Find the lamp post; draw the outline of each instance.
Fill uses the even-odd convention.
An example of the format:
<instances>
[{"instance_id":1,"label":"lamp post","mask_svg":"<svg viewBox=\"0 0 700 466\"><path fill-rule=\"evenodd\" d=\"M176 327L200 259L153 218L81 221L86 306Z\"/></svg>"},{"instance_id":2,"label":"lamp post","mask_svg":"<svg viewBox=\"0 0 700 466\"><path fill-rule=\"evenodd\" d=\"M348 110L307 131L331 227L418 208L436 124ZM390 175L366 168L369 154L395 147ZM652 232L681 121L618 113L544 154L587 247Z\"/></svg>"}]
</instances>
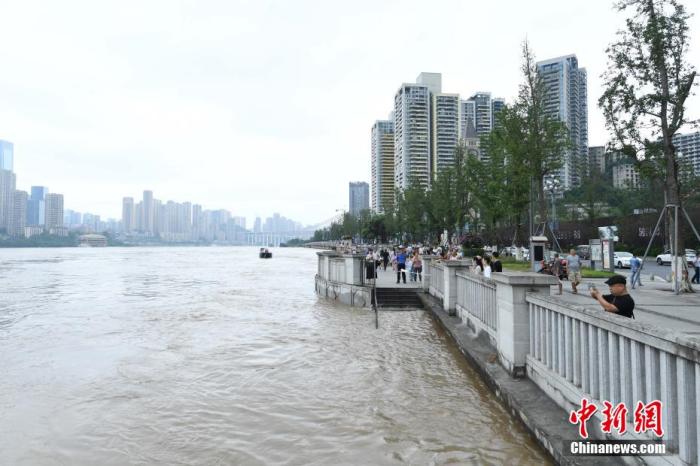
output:
<instances>
[{"instance_id":1,"label":"lamp post","mask_svg":"<svg viewBox=\"0 0 700 466\"><path fill-rule=\"evenodd\" d=\"M558 178L554 176L552 176L544 180L545 185L545 189L549 192L551 196L552 208L552 219L550 222L550 230L553 232L555 228L559 229L558 228L556 216L556 211L555 194L558 193L561 187L561 184Z\"/></svg>"}]
</instances>

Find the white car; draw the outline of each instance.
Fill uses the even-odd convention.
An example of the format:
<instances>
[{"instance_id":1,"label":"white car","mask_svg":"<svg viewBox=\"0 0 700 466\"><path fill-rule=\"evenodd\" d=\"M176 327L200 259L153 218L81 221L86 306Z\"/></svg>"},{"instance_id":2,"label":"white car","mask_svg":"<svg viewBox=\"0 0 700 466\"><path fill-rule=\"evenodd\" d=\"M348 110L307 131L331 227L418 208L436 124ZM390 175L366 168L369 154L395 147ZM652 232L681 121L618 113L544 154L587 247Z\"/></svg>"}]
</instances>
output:
<instances>
[{"instance_id":1,"label":"white car","mask_svg":"<svg viewBox=\"0 0 700 466\"><path fill-rule=\"evenodd\" d=\"M614 258L613 262L617 268L631 268L630 262L634 255L628 252L618 251L614 251Z\"/></svg>"},{"instance_id":2,"label":"white car","mask_svg":"<svg viewBox=\"0 0 700 466\"><path fill-rule=\"evenodd\" d=\"M656 256L656 261L658 265L671 264L671 251L667 250L662 254ZM695 261L696 255L694 250L690 249L685 249L685 256L687 263L691 264Z\"/></svg>"}]
</instances>

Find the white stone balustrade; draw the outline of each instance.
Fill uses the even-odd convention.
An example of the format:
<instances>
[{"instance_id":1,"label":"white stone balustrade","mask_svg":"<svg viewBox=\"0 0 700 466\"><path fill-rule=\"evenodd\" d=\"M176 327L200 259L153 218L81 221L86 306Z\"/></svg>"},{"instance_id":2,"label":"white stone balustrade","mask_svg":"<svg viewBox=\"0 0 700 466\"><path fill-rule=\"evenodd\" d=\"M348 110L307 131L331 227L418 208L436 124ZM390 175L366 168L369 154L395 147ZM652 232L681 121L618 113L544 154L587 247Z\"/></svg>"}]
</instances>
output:
<instances>
[{"instance_id":1,"label":"white stone balustrade","mask_svg":"<svg viewBox=\"0 0 700 466\"><path fill-rule=\"evenodd\" d=\"M315 281L316 292L320 295L354 306L367 307L371 305L372 289L364 281L364 254L345 254L333 251L319 251L318 256L318 269Z\"/></svg>"},{"instance_id":2,"label":"white stone balustrade","mask_svg":"<svg viewBox=\"0 0 700 466\"><path fill-rule=\"evenodd\" d=\"M496 281L470 272L461 272L457 274L457 298L456 307L457 315L477 333L484 331L489 334L493 344L495 345L498 319L496 292Z\"/></svg>"},{"instance_id":3,"label":"white stone balustrade","mask_svg":"<svg viewBox=\"0 0 700 466\"><path fill-rule=\"evenodd\" d=\"M699 464L700 457L700 340L671 331L642 324L630 319L561 302L555 298L532 294L527 296L529 311L529 354L527 358L527 375L564 409L578 409L581 397L592 399L600 409L595 415L601 420L602 401L607 400L614 404L624 402L628 408L628 425L633 426L634 410L638 401L645 403L658 399L663 401L662 417L666 445L676 456L663 458L678 464L678 459L685 464ZM622 438L654 438L635 434L629 430Z\"/></svg>"}]
</instances>

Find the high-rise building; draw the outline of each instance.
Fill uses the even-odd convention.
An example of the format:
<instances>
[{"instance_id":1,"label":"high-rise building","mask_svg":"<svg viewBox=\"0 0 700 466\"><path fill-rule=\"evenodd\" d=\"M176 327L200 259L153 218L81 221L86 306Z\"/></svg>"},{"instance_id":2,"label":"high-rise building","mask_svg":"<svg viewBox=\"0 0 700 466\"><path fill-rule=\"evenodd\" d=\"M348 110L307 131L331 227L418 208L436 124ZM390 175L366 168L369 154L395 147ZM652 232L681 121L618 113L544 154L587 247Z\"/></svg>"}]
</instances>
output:
<instances>
[{"instance_id":1,"label":"high-rise building","mask_svg":"<svg viewBox=\"0 0 700 466\"><path fill-rule=\"evenodd\" d=\"M153 235L156 236L164 231L164 209L162 201L154 198L153 203L154 226L154 230Z\"/></svg>"},{"instance_id":2,"label":"high-rise building","mask_svg":"<svg viewBox=\"0 0 700 466\"><path fill-rule=\"evenodd\" d=\"M431 157L432 163L431 172L434 180L440 170L453 166L455 161L454 154L459 141L460 119L460 99L458 94L432 94L431 117Z\"/></svg>"},{"instance_id":3,"label":"high-rise building","mask_svg":"<svg viewBox=\"0 0 700 466\"><path fill-rule=\"evenodd\" d=\"M135 223L134 230L138 232L143 232L143 205L142 201L139 201L135 206L135 213L134 217L135 219Z\"/></svg>"},{"instance_id":4,"label":"high-rise building","mask_svg":"<svg viewBox=\"0 0 700 466\"><path fill-rule=\"evenodd\" d=\"M586 158L588 154L588 119L587 96L587 74L585 68L579 68L575 54L537 62L538 73L544 83L545 91L545 111L550 117L554 117L565 123L568 129L573 148L564 155L563 166L556 175L566 190L570 189L578 185L580 181L582 167L586 166Z\"/></svg>"},{"instance_id":5,"label":"high-rise building","mask_svg":"<svg viewBox=\"0 0 700 466\"><path fill-rule=\"evenodd\" d=\"M498 116L505 106L505 99L501 98L492 98L492 129L498 128L500 124Z\"/></svg>"},{"instance_id":6,"label":"high-rise building","mask_svg":"<svg viewBox=\"0 0 700 466\"><path fill-rule=\"evenodd\" d=\"M48 193L45 197L45 225L47 229L49 229L63 226L64 206L64 198L62 194Z\"/></svg>"},{"instance_id":7,"label":"high-rise building","mask_svg":"<svg viewBox=\"0 0 700 466\"><path fill-rule=\"evenodd\" d=\"M246 229L246 217L240 216L233 216L235 217L232 217L235 226L239 227L244 230Z\"/></svg>"},{"instance_id":8,"label":"high-rise building","mask_svg":"<svg viewBox=\"0 0 700 466\"><path fill-rule=\"evenodd\" d=\"M192 239L196 240L203 239L205 231L204 228L204 222L202 210L202 206L198 204L192 204Z\"/></svg>"},{"instance_id":9,"label":"high-rise building","mask_svg":"<svg viewBox=\"0 0 700 466\"><path fill-rule=\"evenodd\" d=\"M24 232L26 224L28 195L26 191L15 190L13 194L13 208L9 223L8 232L11 236L18 237L24 237Z\"/></svg>"},{"instance_id":10,"label":"high-rise building","mask_svg":"<svg viewBox=\"0 0 700 466\"><path fill-rule=\"evenodd\" d=\"M28 201L27 210L27 217L26 221L28 226L39 226L45 224L45 196L49 192L47 187L41 186L31 186L31 194Z\"/></svg>"},{"instance_id":11,"label":"high-rise building","mask_svg":"<svg viewBox=\"0 0 700 466\"><path fill-rule=\"evenodd\" d=\"M16 188L16 176L11 170L0 169L0 230L8 230L14 206L13 199Z\"/></svg>"},{"instance_id":12,"label":"high-rise building","mask_svg":"<svg viewBox=\"0 0 700 466\"><path fill-rule=\"evenodd\" d=\"M143 190L142 213L143 217L142 226L143 232L147 234L154 234L154 211L153 196L153 192L149 190Z\"/></svg>"},{"instance_id":13,"label":"high-rise building","mask_svg":"<svg viewBox=\"0 0 700 466\"><path fill-rule=\"evenodd\" d=\"M675 146L680 159L684 159L688 161L689 165L693 167L696 176L700 176L700 131L688 134L678 134L673 137L672 141Z\"/></svg>"},{"instance_id":14,"label":"high-rise building","mask_svg":"<svg viewBox=\"0 0 700 466\"><path fill-rule=\"evenodd\" d=\"M371 135L371 207L374 212L382 212L394 205L394 124L393 120L379 120L372 126Z\"/></svg>"},{"instance_id":15,"label":"high-rise building","mask_svg":"<svg viewBox=\"0 0 700 466\"><path fill-rule=\"evenodd\" d=\"M262 232L262 221L260 217L256 217L255 219L253 231L255 232L253 233L258 233Z\"/></svg>"},{"instance_id":16,"label":"high-rise building","mask_svg":"<svg viewBox=\"0 0 700 466\"><path fill-rule=\"evenodd\" d=\"M349 212L353 215L357 215L364 210L369 210L369 184L365 182L349 182Z\"/></svg>"},{"instance_id":17,"label":"high-rise building","mask_svg":"<svg viewBox=\"0 0 700 466\"><path fill-rule=\"evenodd\" d=\"M490 92L477 92L467 100L474 102L474 124L478 135L480 136L488 134L493 128L493 108L491 94Z\"/></svg>"},{"instance_id":18,"label":"high-rise building","mask_svg":"<svg viewBox=\"0 0 700 466\"><path fill-rule=\"evenodd\" d=\"M587 164L587 168L589 176L594 176L603 174L606 172L605 155L605 146L590 146L588 150Z\"/></svg>"},{"instance_id":19,"label":"high-rise building","mask_svg":"<svg viewBox=\"0 0 700 466\"><path fill-rule=\"evenodd\" d=\"M122 229L124 233L129 233L135 230L135 210L134 201L133 197L124 197L122 204Z\"/></svg>"},{"instance_id":20,"label":"high-rise building","mask_svg":"<svg viewBox=\"0 0 700 466\"><path fill-rule=\"evenodd\" d=\"M505 106L505 100L502 98L492 98L492 93L482 91L474 94L468 99L461 101L460 108L460 137L465 139L465 135L469 130L469 145L473 148L478 146L478 152L479 158L484 159L488 157L484 147L481 147L480 141L481 137L488 135L498 124L498 115ZM472 132L470 125L474 126ZM476 134L476 139L474 136L474 131Z\"/></svg>"},{"instance_id":21,"label":"high-rise building","mask_svg":"<svg viewBox=\"0 0 700 466\"><path fill-rule=\"evenodd\" d=\"M476 103L474 100L464 99L460 99L460 128L459 130L460 138L466 138L467 129L470 125L475 128L476 122Z\"/></svg>"},{"instance_id":22,"label":"high-rise building","mask_svg":"<svg viewBox=\"0 0 700 466\"><path fill-rule=\"evenodd\" d=\"M0 170L4 170L13 171L13 166L14 148L13 143L6 141L0 140Z\"/></svg>"},{"instance_id":23,"label":"high-rise building","mask_svg":"<svg viewBox=\"0 0 700 466\"><path fill-rule=\"evenodd\" d=\"M394 134L394 157L395 165L394 172L396 189L405 190L413 181L424 187L429 187L431 178L430 149L430 117L431 91L436 93L441 91L437 86L438 80L431 74L422 73L417 80L430 83L428 84L414 84L404 83L397 92L394 99L394 115L395 119Z\"/></svg>"},{"instance_id":24,"label":"high-rise building","mask_svg":"<svg viewBox=\"0 0 700 466\"><path fill-rule=\"evenodd\" d=\"M462 142L464 145L466 151L466 155L469 156L479 158L481 157L481 152L480 148L481 144L481 139L477 132L475 127L472 121L468 119L462 138Z\"/></svg>"},{"instance_id":25,"label":"high-rise building","mask_svg":"<svg viewBox=\"0 0 700 466\"><path fill-rule=\"evenodd\" d=\"M613 153L608 155L607 154L606 166L609 164L611 168L612 183L615 188L624 189L632 189L640 187L640 175L632 160L626 155L619 153Z\"/></svg>"}]
</instances>

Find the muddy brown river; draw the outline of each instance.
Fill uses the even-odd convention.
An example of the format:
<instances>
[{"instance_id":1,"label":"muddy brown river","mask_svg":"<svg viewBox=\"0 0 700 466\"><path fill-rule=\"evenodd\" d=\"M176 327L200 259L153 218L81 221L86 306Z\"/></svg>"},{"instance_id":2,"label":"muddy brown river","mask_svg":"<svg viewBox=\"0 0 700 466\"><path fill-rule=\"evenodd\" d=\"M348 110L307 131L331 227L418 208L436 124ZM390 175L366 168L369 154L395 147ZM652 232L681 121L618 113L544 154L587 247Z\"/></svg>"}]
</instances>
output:
<instances>
[{"instance_id":1,"label":"muddy brown river","mask_svg":"<svg viewBox=\"0 0 700 466\"><path fill-rule=\"evenodd\" d=\"M545 464L550 461L523 428L513 420L425 311L380 312L380 328L375 330L373 312L330 303L314 294L315 250L275 248L273 260L259 260L255 248L231 247L161 248L0 249L0 465L314 465Z\"/></svg>"}]
</instances>

